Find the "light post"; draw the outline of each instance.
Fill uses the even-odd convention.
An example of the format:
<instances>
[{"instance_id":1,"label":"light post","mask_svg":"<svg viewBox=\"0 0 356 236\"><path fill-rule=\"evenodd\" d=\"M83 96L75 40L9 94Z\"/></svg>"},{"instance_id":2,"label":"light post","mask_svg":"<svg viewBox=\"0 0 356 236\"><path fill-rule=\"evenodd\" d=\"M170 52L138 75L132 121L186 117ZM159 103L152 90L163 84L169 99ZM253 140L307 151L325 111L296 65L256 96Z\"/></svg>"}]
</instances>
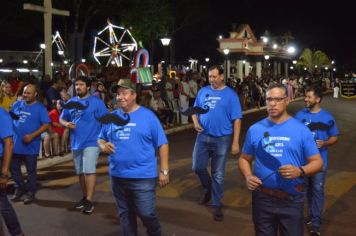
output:
<instances>
[{"instance_id":1,"label":"light post","mask_svg":"<svg viewBox=\"0 0 356 236\"><path fill-rule=\"evenodd\" d=\"M162 44L164 47L164 62L165 60L167 67L169 64L168 51L168 47L170 43L171 39L167 37L162 38L160 39Z\"/></svg>"},{"instance_id":2,"label":"light post","mask_svg":"<svg viewBox=\"0 0 356 236\"><path fill-rule=\"evenodd\" d=\"M226 82L229 75L228 70L229 69L228 66L228 55L230 51L229 49L224 49L223 52L225 56L225 64L224 68L225 66L224 75Z\"/></svg>"}]
</instances>

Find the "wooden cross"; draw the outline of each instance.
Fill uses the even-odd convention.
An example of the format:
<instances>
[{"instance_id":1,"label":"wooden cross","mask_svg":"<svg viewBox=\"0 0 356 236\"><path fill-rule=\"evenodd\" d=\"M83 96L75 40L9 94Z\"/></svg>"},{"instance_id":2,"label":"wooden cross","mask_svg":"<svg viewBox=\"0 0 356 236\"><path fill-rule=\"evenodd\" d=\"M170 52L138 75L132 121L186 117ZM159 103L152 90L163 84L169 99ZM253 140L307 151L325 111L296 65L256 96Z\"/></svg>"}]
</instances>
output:
<instances>
[{"instance_id":1,"label":"wooden cross","mask_svg":"<svg viewBox=\"0 0 356 236\"><path fill-rule=\"evenodd\" d=\"M57 15L65 16L69 16L70 12L68 11L52 8L52 1L50 0L44 0L43 2L43 6L26 3L23 6L24 10L30 10L34 11L43 12L44 18L44 30L45 46L44 71L44 75L48 74L52 77L52 70L51 66L52 58L52 14Z\"/></svg>"}]
</instances>

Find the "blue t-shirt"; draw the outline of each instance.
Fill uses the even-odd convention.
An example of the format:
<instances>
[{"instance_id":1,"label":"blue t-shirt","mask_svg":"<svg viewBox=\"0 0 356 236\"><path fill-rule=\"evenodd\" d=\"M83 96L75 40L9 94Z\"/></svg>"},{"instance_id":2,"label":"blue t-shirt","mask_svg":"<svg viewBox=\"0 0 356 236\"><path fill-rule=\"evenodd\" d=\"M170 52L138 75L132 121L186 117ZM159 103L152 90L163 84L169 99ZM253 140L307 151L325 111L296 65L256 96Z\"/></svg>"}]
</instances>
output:
<instances>
[{"instance_id":1,"label":"blue t-shirt","mask_svg":"<svg viewBox=\"0 0 356 236\"><path fill-rule=\"evenodd\" d=\"M195 101L194 105L203 108L209 106L209 111L205 114L199 115L199 121L201 125L204 130L203 133L217 137L233 134L233 124L236 119L242 119L242 114L239 99L235 91L227 86L221 90L216 90L211 88L211 86L206 86L199 91Z\"/></svg>"},{"instance_id":2,"label":"blue t-shirt","mask_svg":"<svg viewBox=\"0 0 356 236\"><path fill-rule=\"evenodd\" d=\"M146 108L140 106L137 110L129 114L130 120L128 124L124 126L117 126L114 124L110 124L104 125L98 137L115 145L115 152L109 156L109 161L110 175L113 176L123 178L153 178L157 177L157 165L156 150L162 145L168 143L165 133L159 121L153 112ZM124 117L124 114L122 110L116 110L111 113Z\"/></svg>"},{"instance_id":3,"label":"blue t-shirt","mask_svg":"<svg viewBox=\"0 0 356 236\"><path fill-rule=\"evenodd\" d=\"M23 137L28 134L32 133L39 129L42 125L51 123L50 121L47 110L42 103L36 102L28 106L25 101L19 101L14 103L11 109L13 113L19 116L18 120L13 119L14 133L15 131L14 140L14 147L13 154L38 155L40 148L40 141L41 139L40 135L33 139L28 145L23 142Z\"/></svg>"},{"instance_id":4,"label":"blue t-shirt","mask_svg":"<svg viewBox=\"0 0 356 236\"><path fill-rule=\"evenodd\" d=\"M253 169L254 174L261 179L264 187L274 189L280 189L291 194L296 194L301 193L295 190L295 186L304 183L304 178L298 178L290 180L280 176L278 170L281 166L290 164L299 167L305 165L307 162L307 158L319 153L315 142L311 133L308 128L292 117L282 123L276 124L266 118L258 122L250 127L247 133L243 147L242 153L255 157L255 163Z\"/></svg>"},{"instance_id":5,"label":"blue t-shirt","mask_svg":"<svg viewBox=\"0 0 356 236\"><path fill-rule=\"evenodd\" d=\"M81 150L87 147L97 147L97 137L100 131L101 127L101 123L96 120L108 112L105 105L102 100L94 96L90 96L83 99L81 99L77 96L70 99L67 103L73 102L77 102L86 108L82 109L75 108L69 109L63 109L60 118L66 121L75 123L76 127L75 129L70 129L70 134L71 146L72 150Z\"/></svg>"},{"instance_id":6,"label":"blue t-shirt","mask_svg":"<svg viewBox=\"0 0 356 236\"><path fill-rule=\"evenodd\" d=\"M0 158L2 158L4 149L4 144L3 139L14 136L13 126L12 124L12 120L10 116L6 110L4 108L0 107L0 148Z\"/></svg>"},{"instance_id":7,"label":"blue t-shirt","mask_svg":"<svg viewBox=\"0 0 356 236\"><path fill-rule=\"evenodd\" d=\"M336 125L336 122L333 116L327 111L323 109L316 113L311 113L308 108L304 108L296 114L295 118L299 120L310 129L313 135L315 140L321 140L326 141L332 136L339 136L339 131ZM323 169L325 170L327 166L327 147L323 147L319 150L323 160Z\"/></svg>"}]
</instances>

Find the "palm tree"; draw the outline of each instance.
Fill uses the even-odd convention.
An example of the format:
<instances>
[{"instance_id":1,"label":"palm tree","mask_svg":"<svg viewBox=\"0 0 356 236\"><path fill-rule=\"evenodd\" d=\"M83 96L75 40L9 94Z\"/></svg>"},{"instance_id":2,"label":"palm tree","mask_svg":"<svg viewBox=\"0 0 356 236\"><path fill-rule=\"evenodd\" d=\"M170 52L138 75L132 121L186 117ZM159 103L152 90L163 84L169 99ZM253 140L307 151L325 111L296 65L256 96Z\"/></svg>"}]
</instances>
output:
<instances>
[{"instance_id":1,"label":"palm tree","mask_svg":"<svg viewBox=\"0 0 356 236\"><path fill-rule=\"evenodd\" d=\"M331 63L329 57L323 51L319 50L314 51L314 53L311 49L307 48L303 50L303 51L297 62L296 66L301 69L306 68L309 72L313 74L315 73L320 74L321 68L331 66Z\"/></svg>"}]
</instances>

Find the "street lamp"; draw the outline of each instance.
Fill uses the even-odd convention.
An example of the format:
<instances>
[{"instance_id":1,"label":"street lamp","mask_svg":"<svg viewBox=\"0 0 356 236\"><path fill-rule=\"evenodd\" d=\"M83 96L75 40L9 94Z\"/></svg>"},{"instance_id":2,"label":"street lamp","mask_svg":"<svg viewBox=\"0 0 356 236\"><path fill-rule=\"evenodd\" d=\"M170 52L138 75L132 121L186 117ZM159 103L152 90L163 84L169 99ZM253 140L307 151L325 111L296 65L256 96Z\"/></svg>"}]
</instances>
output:
<instances>
[{"instance_id":1,"label":"street lamp","mask_svg":"<svg viewBox=\"0 0 356 236\"><path fill-rule=\"evenodd\" d=\"M264 56L265 60L269 60L270 56L268 55L266 55Z\"/></svg>"},{"instance_id":2,"label":"street lamp","mask_svg":"<svg viewBox=\"0 0 356 236\"><path fill-rule=\"evenodd\" d=\"M289 46L287 49L287 52L290 54L294 54L296 50L297 49L293 46Z\"/></svg>"},{"instance_id":3,"label":"street lamp","mask_svg":"<svg viewBox=\"0 0 356 236\"><path fill-rule=\"evenodd\" d=\"M167 37L162 38L160 39L162 44L164 47L164 58L167 63L168 61L167 65L169 64L168 51L168 47L170 43L171 39Z\"/></svg>"},{"instance_id":4,"label":"street lamp","mask_svg":"<svg viewBox=\"0 0 356 236\"><path fill-rule=\"evenodd\" d=\"M273 44L273 49L277 49L278 47L278 45L277 44Z\"/></svg>"},{"instance_id":5,"label":"street lamp","mask_svg":"<svg viewBox=\"0 0 356 236\"><path fill-rule=\"evenodd\" d=\"M228 55L230 51L229 49L224 49L223 52L225 56L225 68L224 72L225 80L227 80L228 72L229 68L228 67Z\"/></svg>"},{"instance_id":6,"label":"street lamp","mask_svg":"<svg viewBox=\"0 0 356 236\"><path fill-rule=\"evenodd\" d=\"M298 61L294 60L292 62L294 65L298 63L296 62Z\"/></svg>"},{"instance_id":7,"label":"street lamp","mask_svg":"<svg viewBox=\"0 0 356 236\"><path fill-rule=\"evenodd\" d=\"M207 57L206 59L205 57L205 61L208 63L210 60L211 59Z\"/></svg>"}]
</instances>

